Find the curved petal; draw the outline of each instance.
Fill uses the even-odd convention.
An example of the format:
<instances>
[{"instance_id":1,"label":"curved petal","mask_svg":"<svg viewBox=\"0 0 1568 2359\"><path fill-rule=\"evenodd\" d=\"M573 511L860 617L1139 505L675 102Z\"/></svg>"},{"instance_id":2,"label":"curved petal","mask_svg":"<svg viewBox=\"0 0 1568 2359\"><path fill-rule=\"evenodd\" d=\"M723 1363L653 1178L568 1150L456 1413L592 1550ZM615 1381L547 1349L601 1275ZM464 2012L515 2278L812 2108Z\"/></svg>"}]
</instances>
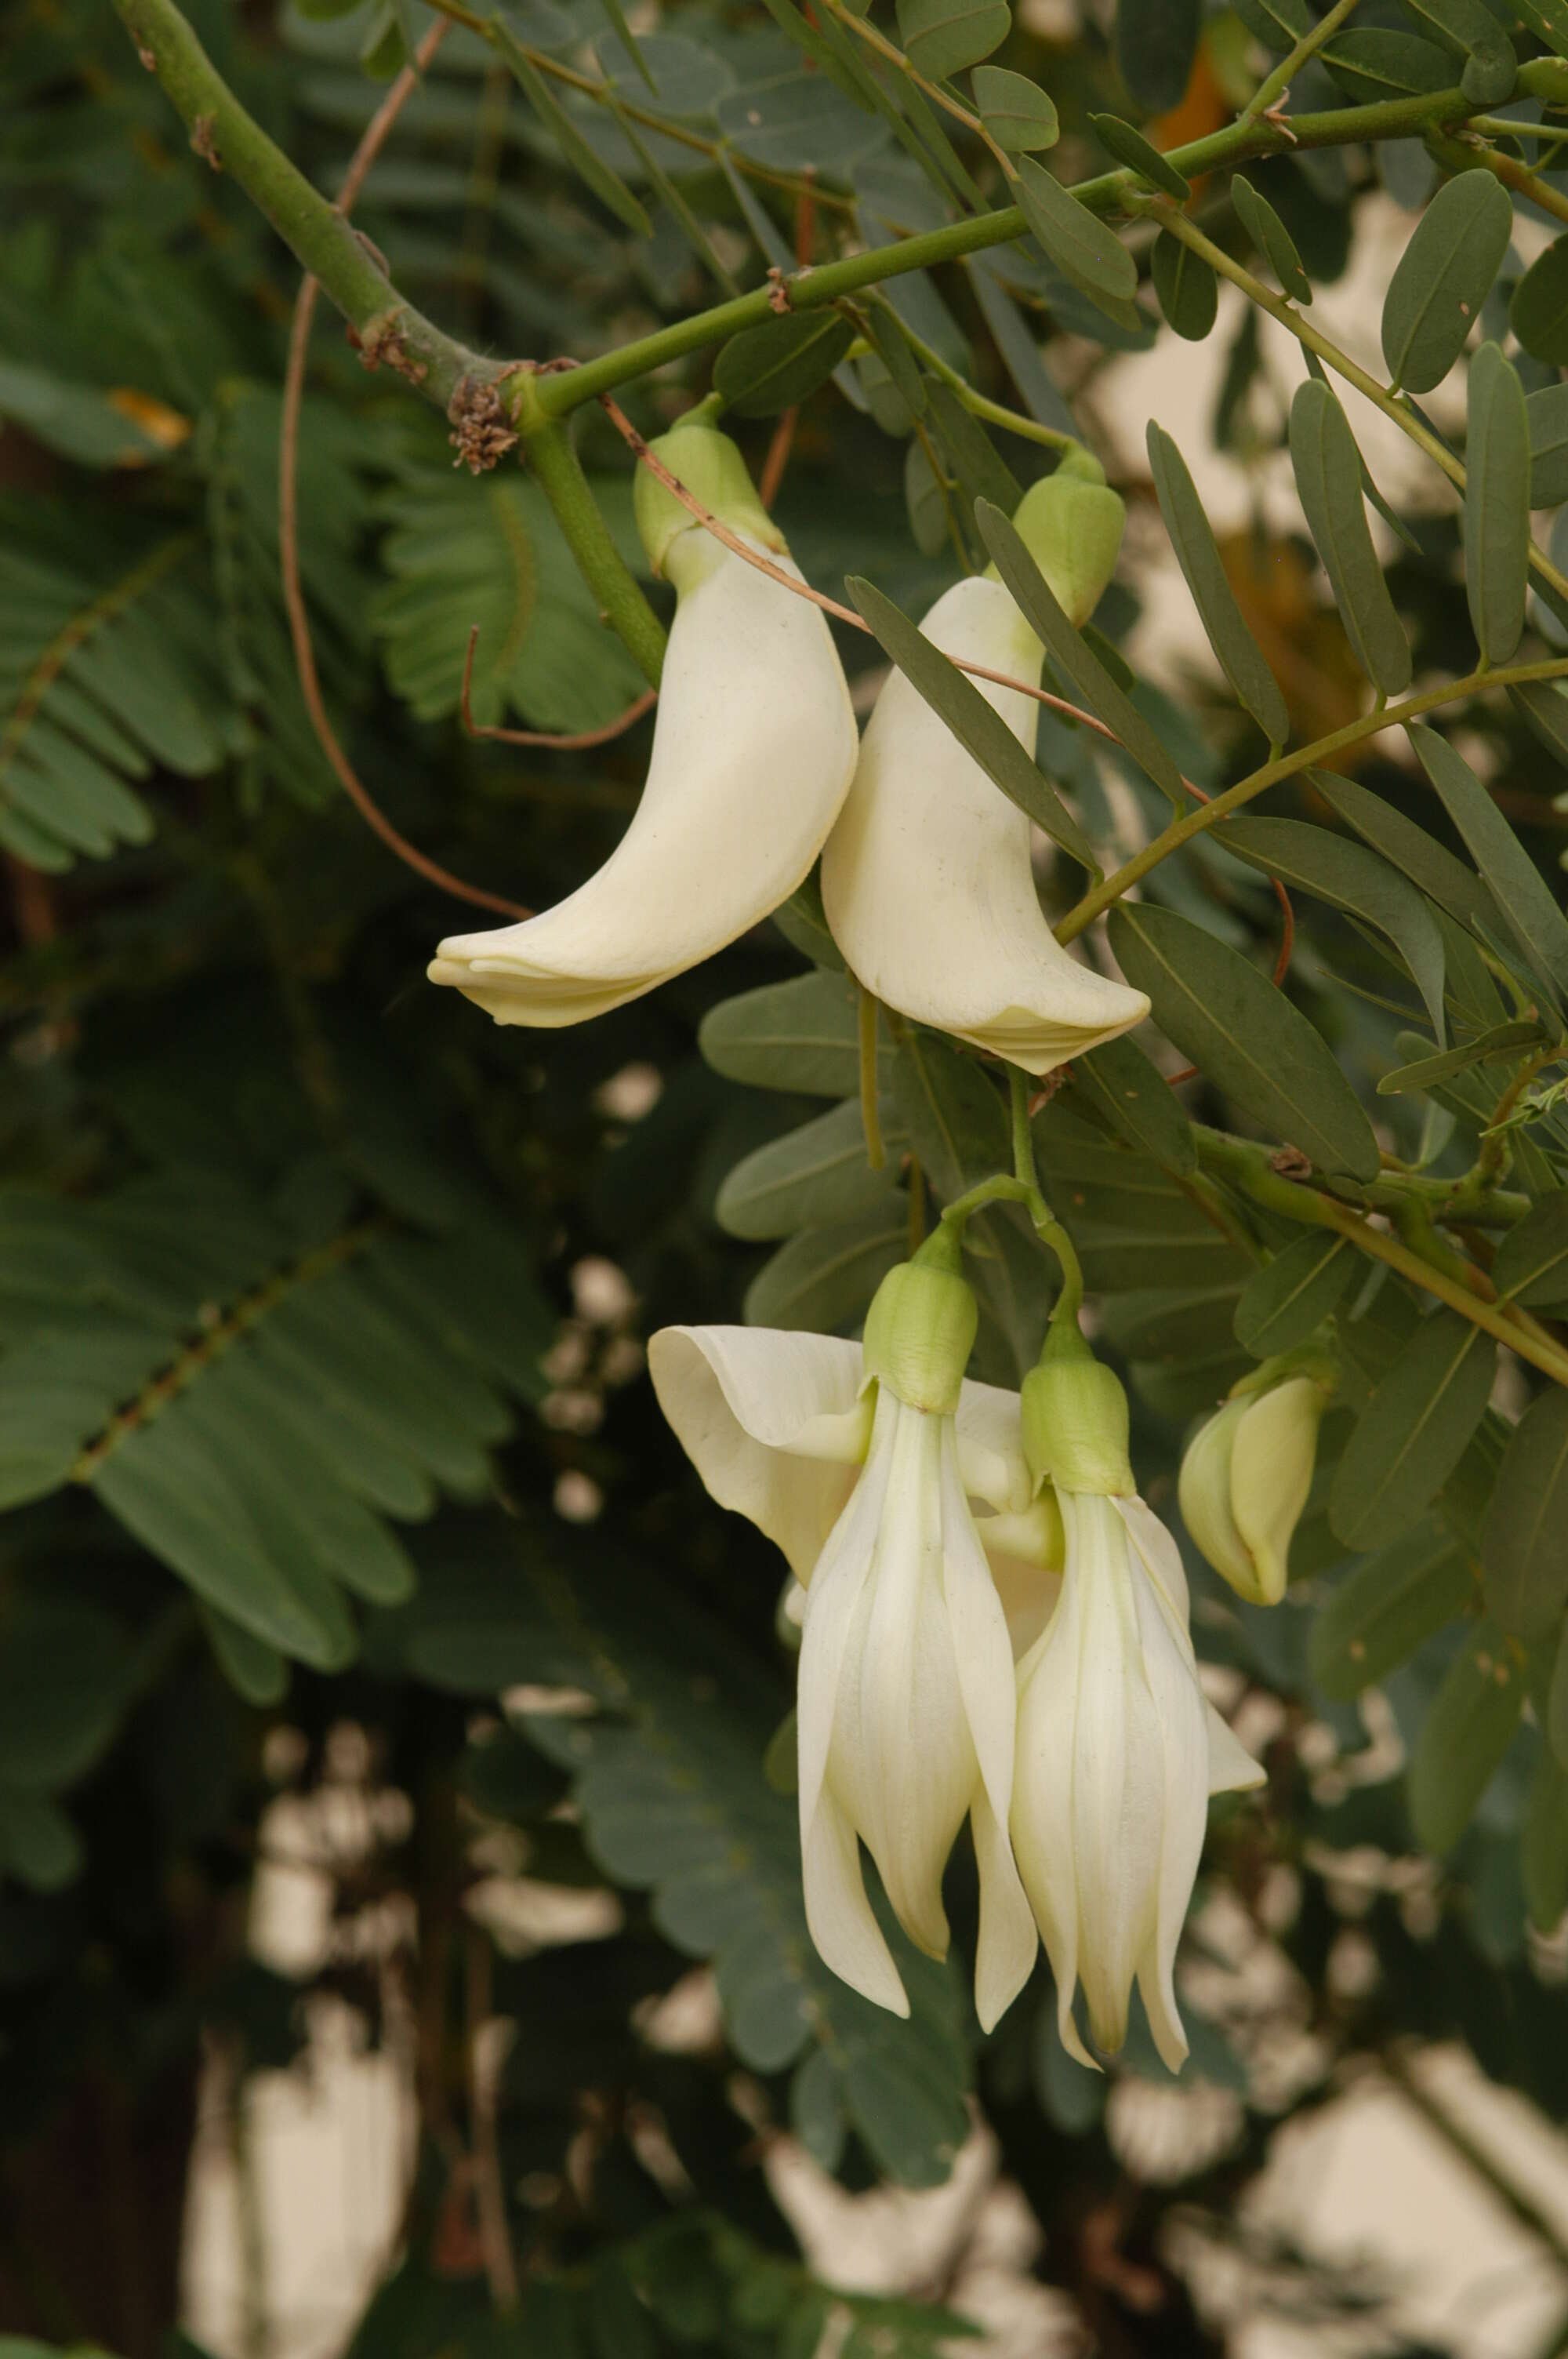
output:
<instances>
[{"instance_id":1,"label":"curved petal","mask_svg":"<svg viewBox=\"0 0 1568 2359\"><path fill-rule=\"evenodd\" d=\"M1190 1625L1190 1601L1188 1585L1178 1545L1169 1528L1138 1494L1116 1497L1112 1503L1129 1535L1136 1553L1165 1601L1184 1634Z\"/></svg>"},{"instance_id":2,"label":"curved petal","mask_svg":"<svg viewBox=\"0 0 1568 2359\"><path fill-rule=\"evenodd\" d=\"M1247 1541L1238 1527L1231 1505L1232 1465L1238 1430L1249 1405L1244 1398L1226 1402L1195 1434L1182 1457L1177 1494L1182 1516L1192 1539L1207 1561L1243 1596L1257 1597L1254 1568Z\"/></svg>"},{"instance_id":3,"label":"curved petal","mask_svg":"<svg viewBox=\"0 0 1568 2359\"><path fill-rule=\"evenodd\" d=\"M958 1458L967 1492L1001 1513L1021 1514L1029 1507L1035 1489L1022 1446L1020 1395L1015 1391L965 1378L956 1415Z\"/></svg>"},{"instance_id":4,"label":"curved petal","mask_svg":"<svg viewBox=\"0 0 1568 2359\"><path fill-rule=\"evenodd\" d=\"M871 1575L892 1467L892 1438L899 1404L885 1393L879 1403L870 1457L852 1494L821 1552L816 1578L807 1591L797 1672L797 1748L800 1819L804 1841L827 1777L840 1686L850 1666L851 1647L863 1591Z\"/></svg>"},{"instance_id":5,"label":"curved petal","mask_svg":"<svg viewBox=\"0 0 1568 2359\"><path fill-rule=\"evenodd\" d=\"M827 922L850 968L867 988L893 1007L1041 1074L1130 1028L1149 1014L1146 996L1079 963L1056 942L1040 908L1032 873L1029 821L1000 791L906 678L894 671L879 695L849 798L824 851L821 877ZM958 583L936 602L921 627L946 654L1032 680L1038 679L1042 649L1000 583L976 578ZM1021 692L979 679L975 684L1027 748L1033 748L1037 708Z\"/></svg>"},{"instance_id":6,"label":"curved petal","mask_svg":"<svg viewBox=\"0 0 1568 2359\"><path fill-rule=\"evenodd\" d=\"M604 865L564 902L520 924L445 939L428 970L432 982L454 984L502 1023L551 1027L583 1020L644 992L730 943L786 898L808 873L842 803L855 766L859 741L841 665L822 614L697 528L677 535L665 561L680 594L665 659L647 782L626 834ZM770 560L795 571L786 556Z\"/></svg>"},{"instance_id":7,"label":"curved petal","mask_svg":"<svg viewBox=\"0 0 1568 2359\"><path fill-rule=\"evenodd\" d=\"M856 1462L868 1447L871 1403L860 1401L861 1357L859 1344L814 1333L738 1327L661 1329L649 1342L649 1368L660 1407L711 1495L721 1505L745 1515L782 1549L796 1579L806 1583L854 1486Z\"/></svg>"},{"instance_id":8,"label":"curved petal","mask_svg":"<svg viewBox=\"0 0 1568 2359\"><path fill-rule=\"evenodd\" d=\"M982 1785L999 1822L1004 1825L1011 1807L1013 1782L1016 1689L1012 1653L1005 1615L965 1495L953 1423L944 1419L940 1443L940 1501L943 1593L960 1693Z\"/></svg>"},{"instance_id":9,"label":"curved petal","mask_svg":"<svg viewBox=\"0 0 1568 2359\"><path fill-rule=\"evenodd\" d=\"M1052 1617L1061 1592L1062 1577L1058 1571L1044 1569L1033 1558L1014 1553L1009 1546L999 1545L992 1526L1013 1527L1024 1518L979 1518L976 1528L1003 1611L1015 1665L1029 1654Z\"/></svg>"},{"instance_id":10,"label":"curved petal","mask_svg":"<svg viewBox=\"0 0 1568 2359\"><path fill-rule=\"evenodd\" d=\"M803 1883L807 1926L814 1946L833 1973L874 2003L905 2018L911 2011L902 1980L866 1894L855 1832L828 1792L824 1791L809 1823L803 1827Z\"/></svg>"},{"instance_id":11,"label":"curved petal","mask_svg":"<svg viewBox=\"0 0 1568 2359\"><path fill-rule=\"evenodd\" d=\"M1091 2069L1099 2069L1079 2037L1073 2015L1080 1942L1072 1832L1072 1806L1077 1726L1078 1669L1082 1632L1082 1584L1071 1567L1063 1581L1060 1603L1042 1636L1019 1666L1015 1775L1010 1825L1014 1857L1056 1982L1058 2032L1069 2055Z\"/></svg>"},{"instance_id":12,"label":"curved petal","mask_svg":"<svg viewBox=\"0 0 1568 2359\"><path fill-rule=\"evenodd\" d=\"M970 1819L979 1880L979 1918L976 1956L975 1999L981 2031L989 2033L1030 1979L1039 1945L1036 1925L1015 1864L1005 1819L999 1820L982 1787L975 1795Z\"/></svg>"},{"instance_id":13,"label":"curved petal","mask_svg":"<svg viewBox=\"0 0 1568 2359\"><path fill-rule=\"evenodd\" d=\"M1220 1792L1249 1790L1268 1783L1268 1770L1249 1753L1211 1701L1206 1707L1207 1754L1208 1768L1207 1789L1210 1796Z\"/></svg>"},{"instance_id":14,"label":"curved petal","mask_svg":"<svg viewBox=\"0 0 1568 2359\"><path fill-rule=\"evenodd\" d=\"M1157 1584L1133 1565L1132 1590L1144 1675L1153 1701L1162 1760L1162 1801L1154 1908L1137 1969L1157 2048L1170 2070L1177 2071L1188 2049L1173 1988L1174 1959L1204 1846L1209 1788L1210 1734L1207 1705L1201 1690L1189 1638Z\"/></svg>"},{"instance_id":15,"label":"curved petal","mask_svg":"<svg viewBox=\"0 0 1568 2359\"><path fill-rule=\"evenodd\" d=\"M1287 1586L1290 1543L1311 1489L1315 1462L1318 1428L1325 1403L1323 1387L1309 1378L1296 1375L1243 1401L1231 1459L1230 1501L1235 1525L1253 1561L1255 1584L1248 1593L1265 1603L1278 1603Z\"/></svg>"}]
</instances>

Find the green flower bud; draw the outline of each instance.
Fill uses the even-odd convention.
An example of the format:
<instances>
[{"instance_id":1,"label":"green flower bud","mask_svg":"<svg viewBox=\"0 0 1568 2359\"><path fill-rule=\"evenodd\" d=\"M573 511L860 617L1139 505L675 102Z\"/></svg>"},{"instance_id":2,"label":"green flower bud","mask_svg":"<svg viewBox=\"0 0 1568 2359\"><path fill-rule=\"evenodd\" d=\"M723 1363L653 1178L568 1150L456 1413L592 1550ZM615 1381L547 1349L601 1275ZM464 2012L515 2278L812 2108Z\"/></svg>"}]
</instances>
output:
<instances>
[{"instance_id":1,"label":"green flower bud","mask_svg":"<svg viewBox=\"0 0 1568 2359\"><path fill-rule=\"evenodd\" d=\"M1068 454L1054 473L1031 487L1016 512L1012 522L1070 622L1076 626L1089 620L1115 569L1125 527L1125 504L1105 483L1098 462L1087 451L1076 451Z\"/></svg>"},{"instance_id":2,"label":"green flower bud","mask_svg":"<svg viewBox=\"0 0 1568 2359\"><path fill-rule=\"evenodd\" d=\"M1131 1495L1136 1488L1129 1460L1129 1412L1125 1391L1112 1370L1098 1361L1076 1326L1052 1326L1040 1361L1023 1380L1021 1399L1022 1435L1026 1458L1037 1486L1048 1479L1061 1491L1082 1495Z\"/></svg>"},{"instance_id":3,"label":"green flower bud","mask_svg":"<svg viewBox=\"0 0 1568 2359\"><path fill-rule=\"evenodd\" d=\"M957 1407L962 1382L978 1328L978 1305L961 1273L961 1242L950 1229L940 1225L914 1258L889 1271L878 1289L865 1321L862 1345L865 1377L883 1384L899 1399L914 1408L950 1416Z\"/></svg>"},{"instance_id":4,"label":"green flower bud","mask_svg":"<svg viewBox=\"0 0 1568 2359\"><path fill-rule=\"evenodd\" d=\"M648 445L653 454L721 522L774 551L784 551L787 543L761 504L738 446L707 423L681 423ZM646 466L639 466L634 476L633 497L635 520L643 544L656 574L662 573L667 549L677 535L698 525L692 514Z\"/></svg>"}]
</instances>

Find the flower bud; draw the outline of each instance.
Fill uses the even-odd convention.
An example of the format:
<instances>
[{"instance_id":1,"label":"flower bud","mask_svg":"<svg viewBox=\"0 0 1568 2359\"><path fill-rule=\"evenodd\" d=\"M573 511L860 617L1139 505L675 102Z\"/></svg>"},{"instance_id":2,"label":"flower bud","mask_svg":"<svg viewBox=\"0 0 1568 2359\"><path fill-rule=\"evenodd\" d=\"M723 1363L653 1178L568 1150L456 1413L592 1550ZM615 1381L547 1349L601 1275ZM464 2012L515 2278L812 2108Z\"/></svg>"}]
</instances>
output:
<instances>
[{"instance_id":1,"label":"flower bud","mask_svg":"<svg viewBox=\"0 0 1568 2359\"><path fill-rule=\"evenodd\" d=\"M1333 1388L1323 1367L1299 1368L1272 1382L1266 1368L1249 1376L1194 1437L1184 1456L1179 1481L1179 1504L1190 1535L1208 1561L1246 1601L1264 1604L1279 1603L1287 1584L1290 1543L1312 1485L1319 1425Z\"/></svg>"},{"instance_id":2,"label":"flower bud","mask_svg":"<svg viewBox=\"0 0 1568 2359\"><path fill-rule=\"evenodd\" d=\"M1129 1412L1125 1391L1112 1370L1098 1362L1075 1325L1051 1326L1040 1362L1025 1377L1022 1389L1022 1421L1025 1453L1037 1486L1048 1478L1060 1492L1130 1496L1136 1489L1129 1460Z\"/></svg>"},{"instance_id":3,"label":"flower bud","mask_svg":"<svg viewBox=\"0 0 1568 2359\"><path fill-rule=\"evenodd\" d=\"M865 1321L862 1347L866 1380L876 1379L909 1407L947 1416L955 1412L978 1325L978 1305L961 1273L961 1245L956 1234L940 1226L914 1259L891 1270L880 1285Z\"/></svg>"},{"instance_id":4,"label":"flower bud","mask_svg":"<svg viewBox=\"0 0 1568 2359\"><path fill-rule=\"evenodd\" d=\"M1119 496L1106 484L1100 464L1085 450L1070 452L1053 474L1030 487L1014 516L1013 524L1069 621L1076 627L1089 620L1115 569L1124 531L1125 507Z\"/></svg>"},{"instance_id":5,"label":"flower bud","mask_svg":"<svg viewBox=\"0 0 1568 2359\"><path fill-rule=\"evenodd\" d=\"M707 423L681 423L648 445L651 452L721 523L776 553L786 549L784 538L762 505L737 444ZM633 481L633 509L639 534L655 574L663 574L669 547L678 535L698 525L696 517L646 466L638 466Z\"/></svg>"}]
</instances>

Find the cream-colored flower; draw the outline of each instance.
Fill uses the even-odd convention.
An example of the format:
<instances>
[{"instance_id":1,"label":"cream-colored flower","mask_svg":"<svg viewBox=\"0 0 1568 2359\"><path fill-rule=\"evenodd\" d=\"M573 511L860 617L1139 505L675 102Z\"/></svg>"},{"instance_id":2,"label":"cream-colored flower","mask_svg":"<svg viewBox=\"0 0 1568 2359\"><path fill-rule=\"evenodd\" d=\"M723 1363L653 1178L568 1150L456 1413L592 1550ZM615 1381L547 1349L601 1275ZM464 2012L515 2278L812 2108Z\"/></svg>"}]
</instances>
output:
<instances>
[{"instance_id":1,"label":"cream-colored flower","mask_svg":"<svg viewBox=\"0 0 1568 2359\"><path fill-rule=\"evenodd\" d=\"M518 924L445 939L428 970L432 982L454 984L502 1023L553 1027L585 1020L650 990L725 946L784 902L807 875L841 805L854 769L859 740L841 666L822 613L724 547L655 483L656 499L639 497L639 521L654 563L675 583L678 600L665 662L648 779L625 836L601 868L562 903ZM799 580L781 537L759 506L735 446L707 427L677 428L653 448L752 547Z\"/></svg>"},{"instance_id":2,"label":"cream-colored flower","mask_svg":"<svg viewBox=\"0 0 1568 2359\"><path fill-rule=\"evenodd\" d=\"M1332 1392L1321 1371L1294 1373L1258 1389L1256 1375L1243 1381L1253 1389L1238 1389L1195 1434L1184 1452L1179 1478L1179 1503L1187 1529L1206 1558L1242 1597L1254 1603L1277 1604L1286 1591L1290 1544L1310 1492L1314 1469L1319 1425Z\"/></svg>"}]
</instances>

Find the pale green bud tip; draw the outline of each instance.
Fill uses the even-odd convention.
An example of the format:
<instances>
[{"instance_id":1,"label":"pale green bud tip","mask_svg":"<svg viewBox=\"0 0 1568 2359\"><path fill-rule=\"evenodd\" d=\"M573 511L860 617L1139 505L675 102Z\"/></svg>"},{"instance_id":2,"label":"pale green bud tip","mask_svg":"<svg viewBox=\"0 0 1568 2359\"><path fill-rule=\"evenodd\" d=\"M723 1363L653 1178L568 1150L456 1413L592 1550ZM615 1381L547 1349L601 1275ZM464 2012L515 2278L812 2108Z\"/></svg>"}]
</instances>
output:
<instances>
[{"instance_id":1,"label":"pale green bud tip","mask_svg":"<svg viewBox=\"0 0 1568 2359\"><path fill-rule=\"evenodd\" d=\"M1078 626L1089 620L1116 567L1125 524L1125 506L1119 495L1105 484L1098 462L1085 451L1080 457L1101 479L1095 481L1074 453L1051 475L1030 488L1016 512L1012 522L1070 622Z\"/></svg>"},{"instance_id":2,"label":"pale green bud tip","mask_svg":"<svg viewBox=\"0 0 1568 2359\"><path fill-rule=\"evenodd\" d=\"M1063 1348L1066 1332L1052 1329L1041 1361L1024 1379L1021 1399L1022 1437L1026 1459L1037 1485L1049 1479L1059 1491L1102 1495L1130 1495L1136 1489L1129 1458L1129 1412L1125 1391L1112 1370L1096 1360L1075 1329L1070 1332L1079 1349Z\"/></svg>"},{"instance_id":3,"label":"pale green bud tip","mask_svg":"<svg viewBox=\"0 0 1568 2359\"><path fill-rule=\"evenodd\" d=\"M973 1293L957 1268L948 1264L947 1244L939 1229L928 1245L943 1241L943 1250L895 1267L882 1279L867 1315L862 1343L865 1376L886 1385L899 1400L914 1408L939 1414L954 1413L978 1326L978 1308Z\"/></svg>"},{"instance_id":4,"label":"pale green bud tip","mask_svg":"<svg viewBox=\"0 0 1568 2359\"><path fill-rule=\"evenodd\" d=\"M708 424L681 423L649 444L650 451L718 520L778 553L786 549L785 540L762 507L737 444ZM646 465L639 465L634 479L634 514L642 542L655 573L663 573L669 545L682 531L699 527L698 521Z\"/></svg>"}]
</instances>

